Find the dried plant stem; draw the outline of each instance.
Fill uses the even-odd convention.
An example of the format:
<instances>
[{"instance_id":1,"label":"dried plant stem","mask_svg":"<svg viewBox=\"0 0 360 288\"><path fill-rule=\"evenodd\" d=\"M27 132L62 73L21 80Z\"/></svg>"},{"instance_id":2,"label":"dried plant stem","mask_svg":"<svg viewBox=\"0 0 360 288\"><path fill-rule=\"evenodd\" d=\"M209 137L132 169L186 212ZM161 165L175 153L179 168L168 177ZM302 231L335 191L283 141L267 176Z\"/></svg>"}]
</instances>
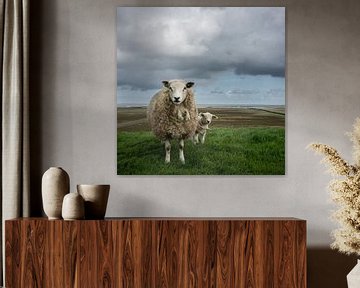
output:
<instances>
[{"instance_id":1,"label":"dried plant stem","mask_svg":"<svg viewBox=\"0 0 360 288\"><path fill-rule=\"evenodd\" d=\"M313 149L316 153L325 155L324 162L325 162L329 165L330 171L333 174L337 175L342 175L344 176L356 173L357 168L353 166L348 164L340 155L335 148L332 147L325 144L317 143L312 143L307 147Z\"/></svg>"},{"instance_id":2,"label":"dried plant stem","mask_svg":"<svg viewBox=\"0 0 360 288\"><path fill-rule=\"evenodd\" d=\"M351 140L353 143L353 156L355 163L355 165L360 166L360 118L357 118L353 126L353 132L348 134Z\"/></svg>"}]
</instances>

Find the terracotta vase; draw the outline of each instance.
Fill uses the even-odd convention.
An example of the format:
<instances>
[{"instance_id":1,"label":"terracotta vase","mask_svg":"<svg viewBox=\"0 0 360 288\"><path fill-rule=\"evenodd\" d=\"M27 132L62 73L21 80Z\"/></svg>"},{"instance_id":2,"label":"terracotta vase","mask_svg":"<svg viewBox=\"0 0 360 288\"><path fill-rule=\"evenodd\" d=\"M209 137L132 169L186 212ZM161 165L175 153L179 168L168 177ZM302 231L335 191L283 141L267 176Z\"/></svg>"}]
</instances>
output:
<instances>
[{"instance_id":1,"label":"terracotta vase","mask_svg":"<svg viewBox=\"0 0 360 288\"><path fill-rule=\"evenodd\" d=\"M359 261L358 259L357 264L350 272L347 276L347 278L348 288L356 288L360 287L360 259Z\"/></svg>"},{"instance_id":2,"label":"terracotta vase","mask_svg":"<svg viewBox=\"0 0 360 288\"><path fill-rule=\"evenodd\" d=\"M75 192L76 193L70 193L66 195L65 196L63 200L62 209L62 216L64 220L77 220L84 219L85 214L84 207L84 201L82 197L79 193Z\"/></svg>"},{"instance_id":3,"label":"terracotta vase","mask_svg":"<svg viewBox=\"0 0 360 288\"><path fill-rule=\"evenodd\" d=\"M49 219L61 219L62 205L63 199L65 195L69 193L69 182L70 184L69 176L66 171L59 167L50 167L44 174L42 178L42 194L43 206L45 213Z\"/></svg>"},{"instance_id":4,"label":"terracotta vase","mask_svg":"<svg viewBox=\"0 0 360 288\"><path fill-rule=\"evenodd\" d=\"M105 217L108 199L110 189L110 185L92 185L80 184L82 185L77 185L77 189L78 193L82 196L85 202L85 219L102 219Z\"/></svg>"}]
</instances>

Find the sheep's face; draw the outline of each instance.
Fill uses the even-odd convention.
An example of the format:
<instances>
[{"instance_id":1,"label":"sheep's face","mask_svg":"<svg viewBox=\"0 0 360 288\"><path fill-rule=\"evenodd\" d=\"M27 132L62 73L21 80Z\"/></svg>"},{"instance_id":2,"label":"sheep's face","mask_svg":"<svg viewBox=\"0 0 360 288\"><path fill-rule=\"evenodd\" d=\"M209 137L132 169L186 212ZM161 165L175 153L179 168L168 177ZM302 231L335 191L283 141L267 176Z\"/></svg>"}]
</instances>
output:
<instances>
[{"instance_id":1,"label":"sheep's face","mask_svg":"<svg viewBox=\"0 0 360 288\"><path fill-rule=\"evenodd\" d=\"M189 88L190 90L194 84L193 82L186 82L179 80L171 80L169 81L164 81L162 82L165 88L168 89L169 93L170 100L176 105L180 104L186 99Z\"/></svg>"},{"instance_id":2,"label":"sheep's face","mask_svg":"<svg viewBox=\"0 0 360 288\"><path fill-rule=\"evenodd\" d=\"M213 118L217 119L218 117L216 115L212 114L209 112L200 112L198 118L199 116L199 120L202 125L209 125L212 121Z\"/></svg>"}]
</instances>

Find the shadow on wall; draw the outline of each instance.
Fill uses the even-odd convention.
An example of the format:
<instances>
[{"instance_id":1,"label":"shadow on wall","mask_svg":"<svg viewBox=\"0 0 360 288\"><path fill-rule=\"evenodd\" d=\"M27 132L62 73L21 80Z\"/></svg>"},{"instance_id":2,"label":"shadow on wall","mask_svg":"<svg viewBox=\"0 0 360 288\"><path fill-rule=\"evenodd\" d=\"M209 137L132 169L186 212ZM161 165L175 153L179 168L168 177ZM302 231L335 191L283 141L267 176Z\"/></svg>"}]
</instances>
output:
<instances>
[{"instance_id":1,"label":"shadow on wall","mask_svg":"<svg viewBox=\"0 0 360 288\"><path fill-rule=\"evenodd\" d=\"M41 90L41 67L43 66L42 61L42 47L43 35L42 31L44 7L43 0L31 2L30 9L31 20L30 31L29 56L29 90L30 130L30 189L31 193L30 202L30 216L42 216L41 185L41 178L42 173L41 169L42 155L42 147L41 142L42 128L41 121L42 123Z\"/></svg>"},{"instance_id":2,"label":"shadow on wall","mask_svg":"<svg viewBox=\"0 0 360 288\"><path fill-rule=\"evenodd\" d=\"M345 255L333 250L326 248L311 248L307 250L307 262L308 266L307 268L308 288L347 288L346 276L352 269L356 264L356 256L351 256Z\"/></svg>"}]
</instances>

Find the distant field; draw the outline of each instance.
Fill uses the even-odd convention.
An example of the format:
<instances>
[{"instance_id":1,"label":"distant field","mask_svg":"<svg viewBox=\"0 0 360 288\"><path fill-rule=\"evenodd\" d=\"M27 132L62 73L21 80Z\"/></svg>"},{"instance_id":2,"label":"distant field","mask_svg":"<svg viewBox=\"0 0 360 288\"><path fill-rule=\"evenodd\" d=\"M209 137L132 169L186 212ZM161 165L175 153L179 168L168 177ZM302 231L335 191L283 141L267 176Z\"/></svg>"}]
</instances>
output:
<instances>
[{"instance_id":1,"label":"distant field","mask_svg":"<svg viewBox=\"0 0 360 288\"><path fill-rule=\"evenodd\" d=\"M262 106L264 107L250 108L245 107L233 108L200 108L198 112L210 112L220 117L213 121L212 127L224 128L257 127L285 127L285 106ZM132 107L130 108L117 108L117 126L119 131L150 131L146 117L146 107Z\"/></svg>"},{"instance_id":2,"label":"distant field","mask_svg":"<svg viewBox=\"0 0 360 288\"><path fill-rule=\"evenodd\" d=\"M179 160L178 155L178 146L176 142L173 142L171 154L172 159L170 164L164 164L165 151L163 146L150 132L142 131L133 132L119 131L117 139L118 144L117 161L117 171L119 175L281 175L285 174L285 129L282 127L256 128L246 127L244 128L215 128L208 132L208 137L204 145L193 145L191 141L186 141L185 146L185 154L186 164L182 165Z\"/></svg>"}]
</instances>

